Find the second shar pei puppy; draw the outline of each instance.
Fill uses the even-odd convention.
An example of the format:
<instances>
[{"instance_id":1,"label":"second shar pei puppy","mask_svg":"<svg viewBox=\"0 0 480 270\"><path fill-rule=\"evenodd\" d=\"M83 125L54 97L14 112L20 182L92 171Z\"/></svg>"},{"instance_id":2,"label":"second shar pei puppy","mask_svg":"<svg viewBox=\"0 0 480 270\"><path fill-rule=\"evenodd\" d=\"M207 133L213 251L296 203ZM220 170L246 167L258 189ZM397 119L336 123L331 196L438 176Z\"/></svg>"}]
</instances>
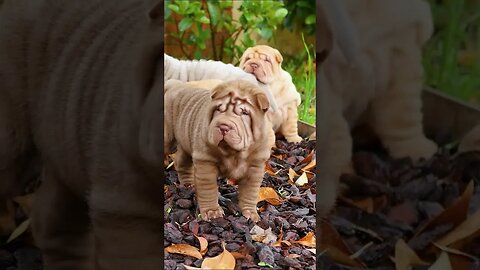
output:
<instances>
[{"instance_id":1,"label":"second shar pei puppy","mask_svg":"<svg viewBox=\"0 0 480 270\"><path fill-rule=\"evenodd\" d=\"M349 161L351 154L351 138L349 134L350 128L361 123L366 123L373 127L391 156L396 158L409 157L416 161L421 158L429 158L437 151L437 146L425 137L422 126L421 96L423 73L421 49L432 33L432 19L428 4L421 0L398 1L371 0L353 1L345 0L340 2L345 8L354 28L355 36L358 40L359 54L355 62L347 62L340 51L334 49L332 55L325 63L325 70L332 94L328 103L331 110L330 120L332 137L338 138L330 143L338 144L337 155L342 157L344 166Z\"/></svg>"},{"instance_id":2,"label":"second shar pei puppy","mask_svg":"<svg viewBox=\"0 0 480 270\"><path fill-rule=\"evenodd\" d=\"M282 69L281 65L283 61L283 58L279 51L267 45L257 45L246 50L240 59L239 67L255 76L257 80L269 86L269 88L273 95L277 104L278 110L274 112L269 112L269 118L272 123L273 129L283 135L288 142L299 142L303 139L298 135L298 119L297 108L301 102L301 97L292 81L292 77L289 73Z\"/></svg>"},{"instance_id":3,"label":"second shar pei puppy","mask_svg":"<svg viewBox=\"0 0 480 270\"><path fill-rule=\"evenodd\" d=\"M163 20L160 16L164 5L163 1L129 0L94 0L72 1L44 0L5 0L0 10L0 180L2 188L16 182L28 153L40 153L42 166L42 183L36 194L32 218L32 229L36 243L42 252L45 269L54 270L130 270L134 269L155 270L162 268L163 225L162 221L164 202L160 197L163 191L162 176L163 146L162 133L163 93L162 62L162 36Z\"/></svg>"},{"instance_id":4,"label":"second shar pei puppy","mask_svg":"<svg viewBox=\"0 0 480 270\"><path fill-rule=\"evenodd\" d=\"M352 172L351 160L352 152L352 138L350 134L351 129L360 124L366 124L372 127L391 156L395 158L410 157L415 162L422 158L430 158L437 150L437 145L424 136L422 124L422 105L421 94L423 83L422 47L432 34L432 20L428 3L421 0L398 1L394 0L343 0L339 1L326 1L325 5L330 8L335 7L335 13L343 16L329 16L328 9L326 15L332 25L333 31L340 29L349 29L340 33L333 33L336 42L331 53L326 60L323 67L326 80L325 88L319 90L327 92L326 112L328 119L328 146L322 149L328 163L321 174L332 178L325 181L326 189L319 185L322 201L318 204L325 204L324 209L329 209L333 206L339 178L342 172ZM348 49L348 43L353 45ZM345 40L352 40L346 44Z\"/></svg>"},{"instance_id":5,"label":"second shar pei puppy","mask_svg":"<svg viewBox=\"0 0 480 270\"><path fill-rule=\"evenodd\" d=\"M233 178L239 181L239 205L243 215L255 221L259 221L259 216L256 209L257 199L265 168L265 162L270 157L269 134L273 132L266 116L269 105L268 99L262 90L254 84L243 80L228 81L218 85L212 90L202 89L177 80L168 80L165 84L165 98L164 147L171 150L174 143L178 146L175 156L175 165L181 184L195 184L198 204L202 218L208 220L223 216L223 209L218 205L217 179L219 175Z\"/></svg>"}]
</instances>

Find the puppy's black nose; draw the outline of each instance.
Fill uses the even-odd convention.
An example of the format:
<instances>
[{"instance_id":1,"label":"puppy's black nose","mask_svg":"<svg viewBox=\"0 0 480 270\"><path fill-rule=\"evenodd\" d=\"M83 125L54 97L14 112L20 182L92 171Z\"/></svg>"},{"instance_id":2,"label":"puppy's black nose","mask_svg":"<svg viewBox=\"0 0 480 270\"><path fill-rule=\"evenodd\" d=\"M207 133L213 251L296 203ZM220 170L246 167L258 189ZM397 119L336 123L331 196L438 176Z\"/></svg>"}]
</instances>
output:
<instances>
[{"instance_id":1,"label":"puppy's black nose","mask_svg":"<svg viewBox=\"0 0 480 270\"><path fill-rule=\"evenodd\" d=\"M257 69L258 67L259 66L255 63L253 63L249 65L254 69Z\"/></svg>"}]
</instances>

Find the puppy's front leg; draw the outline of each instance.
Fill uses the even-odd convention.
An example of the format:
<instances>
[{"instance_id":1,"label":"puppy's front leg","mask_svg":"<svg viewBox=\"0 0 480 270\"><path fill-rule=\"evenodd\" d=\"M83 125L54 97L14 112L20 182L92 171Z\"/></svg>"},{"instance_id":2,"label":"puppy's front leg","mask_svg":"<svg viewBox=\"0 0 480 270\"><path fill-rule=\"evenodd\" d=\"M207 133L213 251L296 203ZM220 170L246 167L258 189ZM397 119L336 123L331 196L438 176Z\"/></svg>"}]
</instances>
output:
<instances>
[{"instance_id":1,"label":"puppy's front leg","mask_svg":"<svg viewBox=\"0 0 480 270\"><path fill-rule=\"evenodd\" d=\"M90 199L90 209L94 235L95 249L95 270L130 270L134 269L151 270L161 269L164 260L161 254L163 227L162 221L163 201L159 199L162 186L159 180L141 175L124 175L120 174L105 180L95 182L92 188Z\"/></svg>"},{"instance_id":2,"label":"puppy's front leg","mask_svg":"<svg viewBox=\"0 0 480 270\"><path fill-rule=\"evenodd\" d=\"M321 139L325 141L323 148L319 149L320 161L319 183L317 187L317 191L319 195L319 200L317 203L319 209L319 214L322 218L327 215L335 204L338 193L340 177L342 173L353 173L353 168L351 164L352 148L352 139L350 135L350 129L348 124L341 111L342 106L337 96L332 95L329 99L327 118L329 118L326 128L326 139Z\"/></svg>"},{"instance_id":3,"label":"puppy's front leg","mask_svg":"<svg viewBox=\"0 0 480 270\"><path fill-rule=\"evenodd\" d=\"M284 121L280 127L280 131L284 136L288 142L298 142L302 141L302 139L298 134L298 114L296 105L296 101L294 101L287 105L287 114L286 112L287 117L286 121Z\"/></svg>"},{"instance_id":4,"label":"puppy's front leg","mask_svg":"<svg viewBox=\"0 0 480 270\"><path fill-rule=\"evenodd\" d=\"M93 236L90 230L90 222L87 204L84 199L75 194L50 170L48 165L44 165L42 173L42 183L35 195L35 201L33 209L32 226L33 235L37 244L43 252L43 258L45 269L54 270L93 270L93 255L94 253Z\"/></svg>"},{"instance_id":5,"label":"puppy's front leg","mask_svg":"<svg viewBox=\"0 0 480 270\"><path fill-rule=\"evenodd\" d=\"M210 220L216 218L223 217L224 213L222 208L218 205L218 188L217 184L218 170L217 165L213 162L195 159L193 160L194 174L194 184L195 186L197 199L202 219L206 220Z\"/></svg>"},{"instance_id":6,"label":"puppy's front leg","mask_svg":"<svg viewBox=\"0 0 480 270\"><path fill-rule=\"evenodd\" d=\"M249 167L247 177L240 180L239 183L239 205L243 215L247 218L252 219L252 221L257 222L261 219L257 211L257 200L261 184L263 179L265 168L265 161L257 161L252 164L262 164L261 166L255 165Z\"/></svg>"}]
</instances>

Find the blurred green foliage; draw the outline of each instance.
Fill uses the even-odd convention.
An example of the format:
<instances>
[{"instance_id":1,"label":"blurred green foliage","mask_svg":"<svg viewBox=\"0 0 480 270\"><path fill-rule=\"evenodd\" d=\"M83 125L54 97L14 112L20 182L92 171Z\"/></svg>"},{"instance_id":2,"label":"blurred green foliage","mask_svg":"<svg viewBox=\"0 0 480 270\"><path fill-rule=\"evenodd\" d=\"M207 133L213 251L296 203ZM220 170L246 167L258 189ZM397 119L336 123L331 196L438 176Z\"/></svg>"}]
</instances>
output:
<instances>
[{"instance_id":1,"label":"blurred green foliage","mask_svg":"<svg viewBox=\"0 0 480 270\"><path fill-rule=\"evenodd\" d=\"M307 35L315 35L316 11L316 4L315 0L284 0L285 8L289 11L284 21L284 26L290 31L299 30L303 32Z\"/></svg>"},{"instance_id":2,"label":"blurred green foliage","mask_svg":"<svg viewBox=\"0 0 480 270\"><path fill-rule=\"evenodd\" d=\"M480 104L480 1L476 0L429 0L434 18L435 32L433 36L425 48L424 53L424 64L426 76L426 84L441 91L469 102Z\"/></svg>"},{"instance_id":3,"label":"blurred green foliage","mask_svg":"<svg viewBox=\"0 0 480 270\"><path fill-rule=\"evenodd\" d=\"M251 38L254 33L258 33L261 37L268 40L272 37L273 33L283 21L288 12L281 1L271 1L249 0L243 1L239 7L240 17L236 21L232 16L233 0L208 0L197 1L171 0L165 2L165 20L177 26L175 32L166 33L168 38L173 38L177 42L185 56L190 59L198 59L202 57L202 52L206 51L210 54L207 58L230 63L238 63L238 59L245 50L247 48L255 45L255 41ZM192 55L188 49L189 46L195 48ZM179 16L172 16L172 12L178 15ZM207 44L212 47L207 49ZM240 40L240 45L236 42Z\"/></svg>"}]
</instances>

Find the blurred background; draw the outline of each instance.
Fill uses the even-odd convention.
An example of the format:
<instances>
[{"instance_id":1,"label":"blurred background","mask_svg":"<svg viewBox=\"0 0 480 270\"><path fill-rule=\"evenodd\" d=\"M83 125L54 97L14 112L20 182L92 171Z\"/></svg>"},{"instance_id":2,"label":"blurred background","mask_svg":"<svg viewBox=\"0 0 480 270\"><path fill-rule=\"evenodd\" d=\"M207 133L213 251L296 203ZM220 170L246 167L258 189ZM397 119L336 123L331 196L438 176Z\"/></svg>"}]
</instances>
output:
<instances>
[{"instance_id":1,"label":"blurred background","mask_svg":"<svg viewBox=\"0 0 480 270\"><path fill-rule=\"evenodd\" d=\"M302 96L302 103L299 108L299 119L313 125L315 124L315 88L316 84L315 61L315 27L316 17L315 0L293 0L275 1L247 0L241 1L235 0L200 0L196 1L174 0L165 1L165 53L180 59L202 59L217 60L238 66L239 59L245 50L249 47L260 44L268 45L279 50L283 56L282 68L291 74L295 85Z\"/></svg>"},{"instance_id":2,"label":"blurred background","mask_svg":"<svg viewBox=\"0 0 480 270\"><path fill-rule=\"evenodd\" d=\"M433 36L424 49L424 64L426 75L426 84L429 86L447 94L461 99L474 105L480 105L480 0L429 0L434 18L435 31Z\"/></svg>"}]
</instances>

